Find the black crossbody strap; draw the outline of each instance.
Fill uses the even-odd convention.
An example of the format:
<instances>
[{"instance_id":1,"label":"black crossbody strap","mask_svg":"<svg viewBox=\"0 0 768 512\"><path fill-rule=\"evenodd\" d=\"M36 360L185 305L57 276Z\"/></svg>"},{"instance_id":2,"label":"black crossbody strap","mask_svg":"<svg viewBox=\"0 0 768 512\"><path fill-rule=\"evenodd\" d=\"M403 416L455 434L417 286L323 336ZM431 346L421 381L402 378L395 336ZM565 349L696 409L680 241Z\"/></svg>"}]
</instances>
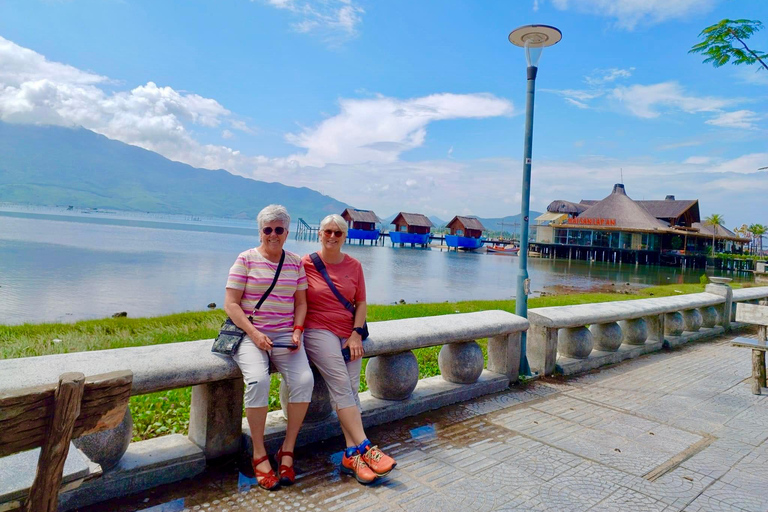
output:
<instances>
[{"instance_id":1,"label":"black crossbody strap","mask_svg":"<svg viewBox=\"0 0 768 512\"><path fill-rule=\"evenodd\" d=\"M317 252L309 254L313 263L318 271L324 278L329 287L342 305L351 313L355 316L355 307L341 294L333 283L329 275L325 266Z\"/></svg>"},{"instance_id":2,"label":"black crossbody strap","mask_svg":"<svg viewBox=\"0 0 768 512\"><path fill-rule=\"evenodd\" d=\"M284 262L285 256L285 252L283 249L281 256L273 281L269 287L261 297L255 307L253 311L251 316L253 316L256 312L262 305L274 288L278 280Z\"/></svg>"}]
</instances>

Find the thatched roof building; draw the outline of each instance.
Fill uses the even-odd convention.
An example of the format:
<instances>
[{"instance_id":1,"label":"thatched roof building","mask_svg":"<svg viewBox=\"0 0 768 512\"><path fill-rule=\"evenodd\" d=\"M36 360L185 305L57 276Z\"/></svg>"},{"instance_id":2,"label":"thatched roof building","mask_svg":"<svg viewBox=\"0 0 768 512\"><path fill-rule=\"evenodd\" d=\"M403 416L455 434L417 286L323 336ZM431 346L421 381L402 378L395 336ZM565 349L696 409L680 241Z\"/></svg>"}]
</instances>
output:
<instances>
[{"instance_id":1,"label":"thatched roof building","mask_svg":"<svg viewBox=\"0 0 768 512\"><path fill-rule=\"evenodd\" d=\"M575 203L569 201L561 200L555 200L550 203L547 207L547 212L554 213L579 214L585 211L588 207L588 205L581 204Z\"/></svg>"},{"instance_id":2,"label":"thatched roof building","mask_svg":"<svg viewBox=\"0 0 768 512\"><path fill-rule=\"evenodd\" d=\"M359 229L369 231L375 230L375 224L382 222L373 211L350 208L346 208L341 215L347 222L350 229Z\"/></svg>"},{"instance_id":3,"label":"thatched roof building","mask_svg":"<svg viewBox=\"0 0 768 512\"><path fill-rule=\"evenodd\" d=\"M626 195L624 184L615 184L611 194L602 200L589 207L577 217L568 220L568 224L580 225L617 230L644 232L654 232L667 231L668 225L660 221L652 215L643 207Z\"/></svg>"},{"instance_id":4,"label":"thatched roof building","mask_svg":"<svg viewBox=\"0 0 768 512\"><path fill-rule=\"evenodd\" d=\"M395 231L422 234L429 233L433 224L426 215L401 212L393 219L392 223L395 227Z\"/></svg>"},{"instance_id":5,"label":"thatched roof building","mask_svg":"<svg viewBox=\"0 0 768 512\"><path fill-rule=\"evenodd\" d=\"M486 229L478 219L473 217L456 216L445 226L450 230L450 234L463 236L473 238L480 238L482 234Z\"/></svg>"}]
</instances>

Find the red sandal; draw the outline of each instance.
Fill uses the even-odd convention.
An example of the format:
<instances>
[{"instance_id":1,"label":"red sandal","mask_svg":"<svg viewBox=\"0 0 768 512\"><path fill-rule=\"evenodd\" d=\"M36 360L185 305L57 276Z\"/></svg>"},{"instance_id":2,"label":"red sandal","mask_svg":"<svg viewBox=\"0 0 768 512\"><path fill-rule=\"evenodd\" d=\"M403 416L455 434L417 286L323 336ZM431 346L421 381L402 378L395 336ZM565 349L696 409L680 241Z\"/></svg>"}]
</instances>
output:
<instances>
[{"instance_id":1,"label":"red sandal","mask_svg":"<svg viewBox=\"0 0 768 512\"><path fill-rule=\"evenodd\" d=\"M264 472L257 469L257 466L270 458L266 455L256 460L252 458L252 465L257 482L259 486L266 490L275 490L280 486L280 481L273 471Z\"/></svg>"},{"instance_id":2,"label":"red sandal","mask_svg":"<svg viewBox=\"0 0 768 512\"><path fill-rule=\"evenodd\" d=\"M282 464L282 460L284 456L288 456L294 459L294 452L283 451L281 446L276 456L278 466L279 482L282 485L288 486L295 483L295 471L293 466L287 466Z\"/></svg>"}]
</instances>

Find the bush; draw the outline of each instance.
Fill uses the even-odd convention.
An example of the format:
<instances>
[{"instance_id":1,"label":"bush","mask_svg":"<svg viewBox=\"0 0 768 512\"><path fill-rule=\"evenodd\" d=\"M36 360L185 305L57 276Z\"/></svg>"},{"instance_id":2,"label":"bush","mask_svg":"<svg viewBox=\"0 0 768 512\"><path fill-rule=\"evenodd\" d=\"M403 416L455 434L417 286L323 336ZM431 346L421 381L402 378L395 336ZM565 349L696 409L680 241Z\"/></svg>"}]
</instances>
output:
<instances>
[{"instance_id":1,"label":"bush","mask_svg":"<svg viewBox=\"0 0 768 512\"><path fill-rule=\"evenodd\" d=\"M702 274L699 280L700 284L704 285L708 284L709 280L709 278L705 275L707 274Z\"/></svg>"}]
</instances>

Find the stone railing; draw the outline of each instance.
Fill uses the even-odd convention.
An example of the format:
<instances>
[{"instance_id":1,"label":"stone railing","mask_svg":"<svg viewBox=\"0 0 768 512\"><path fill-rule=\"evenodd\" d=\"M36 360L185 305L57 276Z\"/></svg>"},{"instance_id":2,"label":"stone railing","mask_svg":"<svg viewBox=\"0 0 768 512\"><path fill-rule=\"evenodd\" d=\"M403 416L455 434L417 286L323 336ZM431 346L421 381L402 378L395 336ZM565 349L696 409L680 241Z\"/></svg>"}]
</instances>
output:
<instances>
[{"instance_id":1,"label":"stone railing","mask_svg":"<svg viewBox=\"0 0 768 512\"><path fill-rule=\"evenodd\" d=\"M532 369L548 375L558 372L567 375L589 370L666 347L674 346L694 340L718 335L729 329L732 321L735 302L754 302L768 296L768 287L733 290L725 283L708 284L704 293L625 301L530 309L528 315L530 323L527 347L527 355Z\"/></svg>"},{"instance_id":2,"label":"stone railing","mask_svg":"<svg viewBox=\"0 0 768 512\"><path fill-rule=\"evenodd\" d=\"M86 481L80 488L62 495L63 509L73 508L192 476L204 469L206 460L240 452L244 440L249 449L248 425L242 419L244 385L238 368L231 358L210 352L211 340L198 341L14 359L0 360L0 393L7 390L56 382L61 372L76 371L91 375L128 368L134 375L132 396L192 386L192 395L188 438L177 435L130 443L131 417L128 413L121 428L99 434L99 439L80 446L90 459L102 465L105 471L102 477ZM517 379L520 354L520 334L528 328L528 320L503 311L485 311L472 313L369 323L370 336L364 343L365 357L370 358L366 370L366 378L370 391L360 395L365 425L379 424L504 389ZM312 403L299 439L299 444L317 441L340 433L322 378L315 370L315 387ZM412 349L443 345L439 355L440 376L419 380L418 364ZM284 434L285 422L281 411L269 413L265 439L270 446L278 444ZM487 338L488 363L485 369L483 354L475 339Z\"/></svg>"}]
</instances>

